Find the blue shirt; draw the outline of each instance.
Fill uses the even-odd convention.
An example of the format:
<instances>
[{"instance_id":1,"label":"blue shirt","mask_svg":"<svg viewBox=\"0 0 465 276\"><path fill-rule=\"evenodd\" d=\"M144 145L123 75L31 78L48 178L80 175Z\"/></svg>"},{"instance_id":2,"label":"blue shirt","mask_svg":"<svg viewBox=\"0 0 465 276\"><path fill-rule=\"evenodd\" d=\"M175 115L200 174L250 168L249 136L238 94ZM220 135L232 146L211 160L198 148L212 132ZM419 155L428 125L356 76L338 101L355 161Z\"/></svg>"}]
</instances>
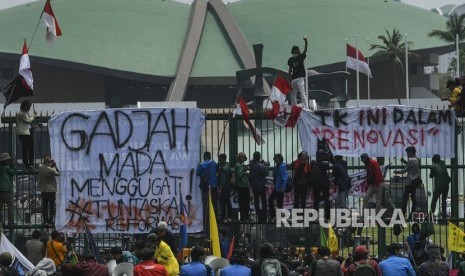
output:
<instances>
[{"instance_id":1,"label":"blue shirt","mask_svg":"<svg viewBox=\"0 0 465 276\"><path fill-rule=\"evenodd\" d=\"M211 275L207 275L207 270L205 265L204 264L197 261L194 261L194 262L181 266L181 276L214 276L214 272L212 268L211 270Z\"/></svg>"},{"instance_id":2,"label":"blue shirt","mask_svg":"<svg viewBox=\"0 0 465 276\"><path fill-rule=\"evenodd\" d=\"M220 276L250 276L251 274L251 269L245 266L236 264L232 264L232 265L226 267L220 271Z\"/></svg>"},{"instance_id":3,"label":"blue shirt","mask_svg":"<svg viewBox=\"0 0 465 276\"><path fill-rule=\"evenodd\" d=\"M382 272L382 276L414 276L416 275L414 270L410 262L407 258L400 257L393 255L391 255L385 260L379 263L379 266Z\"/></svg>"},{"instance_id":4,"label":"blue shirt","mask_svg":"<svg viewBox=\"0 0 465 276\"><path fill-rule=\"evenodd\" d=\"M277 192L282 192L283 194L287 187L288 175L286 168L286 164L283 162L280 163L280 164L275 167L274 175L274 179L275 189Z\"/></svg>"},{"instance_id":5,"label":"blue shirt","mask_svg":"<svg viewBox=\"0 0 465 276\"><path fill-rule=\"evenodd\" d=\"M205 177L209 172L209 179L208 181L210 188L216 188L217 186L217 175L216 171L217 167L216 162L212 160L206 160L198 165L196 174L200 177Z\"/></svg>"}]
</instances>

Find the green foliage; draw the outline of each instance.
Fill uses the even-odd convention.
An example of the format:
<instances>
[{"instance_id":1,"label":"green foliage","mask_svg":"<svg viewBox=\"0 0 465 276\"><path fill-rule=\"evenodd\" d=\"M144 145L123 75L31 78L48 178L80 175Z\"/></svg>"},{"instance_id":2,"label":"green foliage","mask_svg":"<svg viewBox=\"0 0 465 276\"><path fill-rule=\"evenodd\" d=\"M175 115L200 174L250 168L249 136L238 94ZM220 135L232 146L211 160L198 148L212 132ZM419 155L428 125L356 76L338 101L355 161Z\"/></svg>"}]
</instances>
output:
<instances>
[{"instance_id":1,"label":"green foliage","mask_svg":"<svg viewBox=\"0 0 465 276\"><path fill-rule=\"evenodd\" d=\"M456 34L460 35L459 36L459 41L463 41L465 38L465 14L457 15L458 14L454 14L449 17L449 19L446 23L446 29L444 30L435 30L431 31L428 35L430 37L436 37L446 42L451 43L455 43L456 39Z\"/></svg>"}]
</instances>

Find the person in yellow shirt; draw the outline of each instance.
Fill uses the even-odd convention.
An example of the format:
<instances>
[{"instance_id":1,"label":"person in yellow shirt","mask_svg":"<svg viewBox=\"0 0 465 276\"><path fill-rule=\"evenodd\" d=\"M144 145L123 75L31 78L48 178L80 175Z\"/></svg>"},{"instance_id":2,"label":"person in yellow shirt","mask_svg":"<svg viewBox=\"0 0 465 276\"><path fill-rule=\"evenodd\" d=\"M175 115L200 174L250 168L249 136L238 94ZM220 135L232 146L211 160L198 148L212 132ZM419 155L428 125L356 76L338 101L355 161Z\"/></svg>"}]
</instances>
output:
<instances>
[{"instance_id":1,"label":"person in yellow shirt","mask_svg":"<svg viewBox=\"0 0 465 276\"><path fill-rule=\"evenodd\" d=\"M67 253L67 249L63 242L64 240L63 234L57 231L58 230L53 230L51 234L52 240L48 241L46 246L47 254L47 258L48 258L52 259L57 267L61 265L65 258L65 254Z\"/></svg>"},{"instance_id":2,"label":"person in yellow shirt","mask_svg":"<svg viewBox=\"0 0 465 276\"><path fill-rule=\"evenodd\" d=\"M461 112L462 111L462 107L460 103L460 99L462 90L461 84L459 80L448 80L446 86L451 92L449 96L445 98L442 99L450 101L450 103L449 107L453 108L456 112L457 114Z\"/></svg>"},{"instance_id":3,"label":"person in yellow shirt","mask_svg":"<svg viewBox=\"0 0 465 276\"><path fill-rule=\"evenodd\" d=\"M160 239L155 233L151 233L147 238L147 243L154 243L150 246L155 247L155 252L154 256L156 261L160 264L164 265L169 275L170 276L177 276L180 272L179 265L169 245Z\"/></svg>"}]
</instances>

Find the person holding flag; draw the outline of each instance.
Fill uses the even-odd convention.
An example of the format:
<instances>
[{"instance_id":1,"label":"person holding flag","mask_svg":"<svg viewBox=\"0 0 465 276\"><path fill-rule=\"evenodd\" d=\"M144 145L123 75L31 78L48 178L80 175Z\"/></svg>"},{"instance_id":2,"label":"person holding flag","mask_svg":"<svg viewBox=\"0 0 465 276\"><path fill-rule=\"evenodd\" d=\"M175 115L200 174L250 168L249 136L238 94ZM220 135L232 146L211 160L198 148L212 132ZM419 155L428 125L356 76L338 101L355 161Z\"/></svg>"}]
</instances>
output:
<instances>
[{"instance_id":1,"label":"person holding flag","mask_svg":"<svg viewBox=\"0 0 465 276\"><path fill-rule=\"evenodd\" d=\"M292 56L288 60L289 71L288 72L290 85L293 89L291 93L291 105L296 107L297 103L297 91L299 91L301 98L302 102L302 106L307 109L309 108L305 89L306 67L305 69L304 62L306 58L308 40L305 36L303 39L305 43L304 49L301 54L300 50L298 46L293 46L291 52Z\"/></svg>"}]
</instances>

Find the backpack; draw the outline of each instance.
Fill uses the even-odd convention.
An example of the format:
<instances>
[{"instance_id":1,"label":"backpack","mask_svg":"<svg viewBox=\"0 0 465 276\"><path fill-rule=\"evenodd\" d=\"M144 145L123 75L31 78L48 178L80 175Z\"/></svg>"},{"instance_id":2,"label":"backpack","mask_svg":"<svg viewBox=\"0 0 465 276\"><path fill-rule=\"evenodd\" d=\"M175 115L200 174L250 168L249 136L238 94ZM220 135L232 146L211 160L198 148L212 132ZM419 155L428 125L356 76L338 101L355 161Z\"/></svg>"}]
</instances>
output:
<instances>
[{"instance_id":1,"label":"backpack","mask_svg":"<svg viewBox=\"0 0 465 276\"><path fill-rule=\"evenodd\" d=\"M310 170L308 174L308 179L309 185L314 186L320 186L322 181L322 171L320 165L315 161L311 161L311 166Z\"/></svg>"},{"instance_id":2,"label":"backpack","mask_svg":"<svg viewBox=\"0 0 465 276\"><path fill-rule=\"evenodd\" d=\"M376 272L372 266L371 267L370 263L368 259L367 262L362 264L358 262L355 262L356 267L355 271L353 275L356 276L376 276Z\"/></svg>"},{"instance_id":3,"label":"backpack","mask_svg":"<svg viewBox=\"0 0 465 276\"><path fill-rule=\"evenodd\" d=\"M261 276L282 276L281 269L281 264L277 259L273 259L265 258L262 263L261 266Z\"/></svg>"}]
</instances>

